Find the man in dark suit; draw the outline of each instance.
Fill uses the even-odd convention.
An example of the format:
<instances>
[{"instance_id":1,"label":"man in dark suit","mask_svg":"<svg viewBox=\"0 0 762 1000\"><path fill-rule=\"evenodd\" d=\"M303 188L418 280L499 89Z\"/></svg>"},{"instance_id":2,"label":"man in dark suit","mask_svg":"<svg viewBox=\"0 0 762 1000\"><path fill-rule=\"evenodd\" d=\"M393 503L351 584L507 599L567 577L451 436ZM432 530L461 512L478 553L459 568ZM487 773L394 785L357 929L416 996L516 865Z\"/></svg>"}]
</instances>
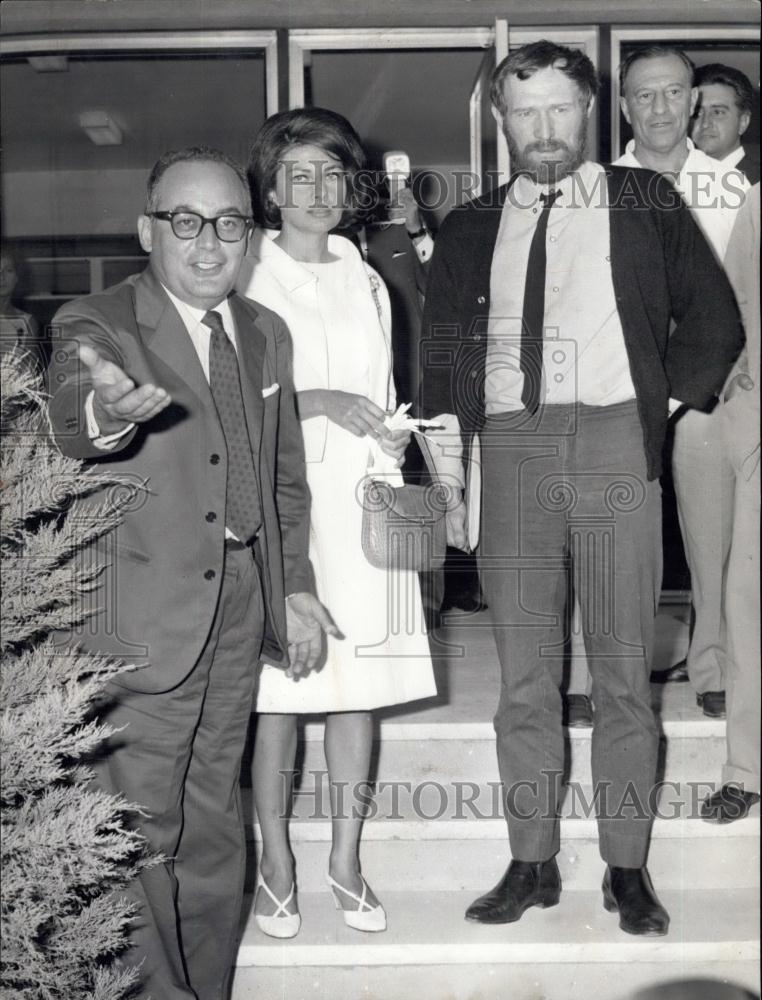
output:
<instances>
[{"instance_id":1,"label":"man in dark suit","mask_svg":"<svg viewBox=\"0 0 762 1000\"><path fill-rule=\"evenodd\" d=\"M367 223L359 234L359 243L363 256L382 278L389 292L392 315L392 350L394 379L398 401L407 402L416 399L419 381L419 349L421 320L428 270L435 243L422 218L412 189L406 186L404 177L389 174L390 201L384 217Z\"/></svg>"},{"instance_id":2,"label":"man in dark suit","mask_svg":"<svg viewBox=\"0 0 762 1000\"><path fill-rule=\"evenodd\" d=\"M711 405L743 341L731 287L678 193L663 176L643 169L607 167L585 160L586 125L599 86L594 67L583 53L542 40L511 53L493 74L492 102L501 117L515 173L511 183L452 212L438 233L424 316L422 412L451 428L436 464L452 484L464 481L456 444L480 433L483 509L479 556L483 587L492 616L503 680L495 726L512 860L499 885L469 906L466 918L487 923L512 923L530 907L558 904L561 886L557 863L564 751L559 690L570 580L578 597L596 710L592 746L592 769L601 854L606 866L603 887L605 909L618 911L620 928L631 934L665 934L670 919L654 893L646 867L658 741L648 679L661 577L661 511L658 479L671 395L698 408ZM466 544L466 514L461 490L452 490L447 523L452 544Z\"/></svg>"},{"instance_id":3,"label":"man in dark suit","mask_svg":"<svg viewBox=\"0 0 762 1000\"><path fill-rule=\"evenodd\" d=\"M697 68L693 84L698 88L699 97L691 133L694 143L698 148L730 170L734 169L742 173L751 186L760 180L759 160L742 145L742 140L751 122L754 105L754 92L751 82L745 74L733 67L717 63L713 63Z\"/></svg>"},{"instance_id":4,"label":"man in dark suit","mask_svg":"<svg viewBox=\"0 0 762 1000\"><path fill-rule=\"evenodd\" d=\"M97 781L145 810L138 827L167 861L144 872L134 890L140 909L126 961L141 965L142 989L156 1000L223 1000L227 995L237 939L245 856L238 784L239 768L260 655L296 674L312 668L320 648L320 630L334 627L312 594L308 559L308 501L300 430L295 413L288 333L279 316L231 293L247 246L251 211L245 176L239 166L220 152L199 146L163 156L149 178L147 208L138 221L140 242L151 258L147 270L108 290L66 304L54 320L61 343L50 373L52 423L61 451L121 475L138 489L117 530L106 536L108 562L93 600L86 633L75 637L89 649L116 654L140 669L124 672L110 685L103 719L118 728L96 770Z\"/></svg>"}]
</instances>

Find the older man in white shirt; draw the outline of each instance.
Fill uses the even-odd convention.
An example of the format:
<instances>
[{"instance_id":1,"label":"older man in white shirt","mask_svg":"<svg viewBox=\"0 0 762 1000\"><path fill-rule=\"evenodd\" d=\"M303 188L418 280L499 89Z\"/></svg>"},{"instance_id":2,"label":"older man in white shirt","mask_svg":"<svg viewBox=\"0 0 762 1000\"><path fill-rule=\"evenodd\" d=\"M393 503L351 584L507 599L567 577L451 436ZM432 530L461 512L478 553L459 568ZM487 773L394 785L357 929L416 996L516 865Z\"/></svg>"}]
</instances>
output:
<instances>
[{"instance_id":1,"label":"older man in white shirt","mask_svg":"<svg viewBox=\"0 0 762 1000\"><path fill-rule=\"evenodd\" d=\"M724 257L738 208L742 205L749 187L743 175L697 149L687 135L699 94L693 83L695 67L682 50L661 45L631 51L620 67L621 108L635 135L616 164L634 167L646 167L670 176L721 263ZM684 546L691 575L692 600L695 618L687 660L687 672L705 714L715 718L725 716L726 632L723 603L723 568L728 554L732 529L732 472L723 446L718 408L710 413L688 408L678 414L675 424L672 469ZM679 666L670 679L681 679Z\"/></svg>"},{"instance_id":2,"label":"older man in white shirt","mask_svg":"<svg viewBox=\"0 0 762 1000\"><path fill-rule=\"evenodd\" d=\"M719 260L723 259L738 210L750 185L735 170L728 175L730 168L696 147L687 134L700 95L693 83L694 67L689 58L679 49L655 46L635 51L625 58L620 69L621 106L624 116L633 129L634 137L628 142L625 152L615 163L622 166L645 167L668 175L685 200Z\"/></svg>"}]
</instances>

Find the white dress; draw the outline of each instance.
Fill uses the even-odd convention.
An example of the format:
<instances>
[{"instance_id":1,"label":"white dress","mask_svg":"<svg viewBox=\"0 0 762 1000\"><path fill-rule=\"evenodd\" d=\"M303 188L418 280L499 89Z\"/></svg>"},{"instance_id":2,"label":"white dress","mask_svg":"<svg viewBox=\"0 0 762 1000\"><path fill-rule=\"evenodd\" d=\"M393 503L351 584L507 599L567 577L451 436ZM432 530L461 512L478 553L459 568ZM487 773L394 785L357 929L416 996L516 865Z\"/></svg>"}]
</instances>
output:
<instances>
[{"instance_id":1,"label":"white dress","mask_svg":"<svg viewBox=\"0 0 762 1000\"><path fill-rule=\"evenodd\" d=\"M327 648L319 669L296 682L279 669L266 664L262 669L257 698L257 712L310 713L365 710L433 696L436 691L425 628L417 573L392 573L370 566L361 548L362 484L373 460L370 438L358 438L323 416L301 422L305 441L307 479L311 494L310 558L315 574L317 595L334 619L344 638L327 637ZM384 409L395 408L391 371L388 295L379 280L377 291L383 322L371 290L369 272L354 244L342 237L329 236L329 251L339 259L318 264L295 261L271 240L277 233L258 234L242 271L237 290L281 314L290 329L294 348L294 380L297 391L321 388L364 394ZM384 479L401 483L401 476L387 456L382 456Z\"/></svg>"}]
</instances>

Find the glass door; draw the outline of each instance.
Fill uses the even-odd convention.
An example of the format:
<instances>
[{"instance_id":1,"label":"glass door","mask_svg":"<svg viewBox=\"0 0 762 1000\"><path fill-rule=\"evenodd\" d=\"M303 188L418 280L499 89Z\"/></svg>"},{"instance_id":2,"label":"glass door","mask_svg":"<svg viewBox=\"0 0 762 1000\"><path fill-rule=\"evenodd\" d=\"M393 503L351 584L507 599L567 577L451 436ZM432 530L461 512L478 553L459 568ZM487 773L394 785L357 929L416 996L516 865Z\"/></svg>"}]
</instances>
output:
<instances>
[{"instance_id":1,"label":"glass door","mask_svg":"<svg viewBox=\"0 0 762 1000\"><path fill-rule=\"evenodd\" d=\"M168 149L200 144L218 147L245 163L252 138L268 114L277 109L276 32L224 32L166 32L14 37L0 41L2 100L2 190L4 210L3 240L21 264L16 300L44 326L65 299L101 289L144 267L145 259L135 237L136 219L144 208L146 179L155 160Z\"/></svg>"}]
</instances>

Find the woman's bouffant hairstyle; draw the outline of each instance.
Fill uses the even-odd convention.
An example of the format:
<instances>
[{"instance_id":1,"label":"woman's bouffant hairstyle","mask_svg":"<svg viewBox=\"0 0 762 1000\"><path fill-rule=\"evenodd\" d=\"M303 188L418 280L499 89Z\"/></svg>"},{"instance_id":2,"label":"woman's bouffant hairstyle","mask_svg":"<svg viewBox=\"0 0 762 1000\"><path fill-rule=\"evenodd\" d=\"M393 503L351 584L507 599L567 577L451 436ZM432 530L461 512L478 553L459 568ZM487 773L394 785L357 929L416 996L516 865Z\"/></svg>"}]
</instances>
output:
<instances>
[{"instance_id":1,"label":"woman's bouffant hairstyle","mask_svg":"<svg viewBox=\"0 0 762 1000\"><path fill-rule=\"evenodd\" d=\"M311 145L338 159L347 174L348 205L343 214L340 226L345 227L353 223L356 213L355 178L364 165L365 157L359 138L347 119L335 112L317 107L304 107L277 113L268 118L256 136L250 150L247 172L252 194L253 215L257 223L268 228L279 228L281 224L280 210L269 195L275 186L277 172L289 149L298 145Z\"/></svg>"}]
</instances>

